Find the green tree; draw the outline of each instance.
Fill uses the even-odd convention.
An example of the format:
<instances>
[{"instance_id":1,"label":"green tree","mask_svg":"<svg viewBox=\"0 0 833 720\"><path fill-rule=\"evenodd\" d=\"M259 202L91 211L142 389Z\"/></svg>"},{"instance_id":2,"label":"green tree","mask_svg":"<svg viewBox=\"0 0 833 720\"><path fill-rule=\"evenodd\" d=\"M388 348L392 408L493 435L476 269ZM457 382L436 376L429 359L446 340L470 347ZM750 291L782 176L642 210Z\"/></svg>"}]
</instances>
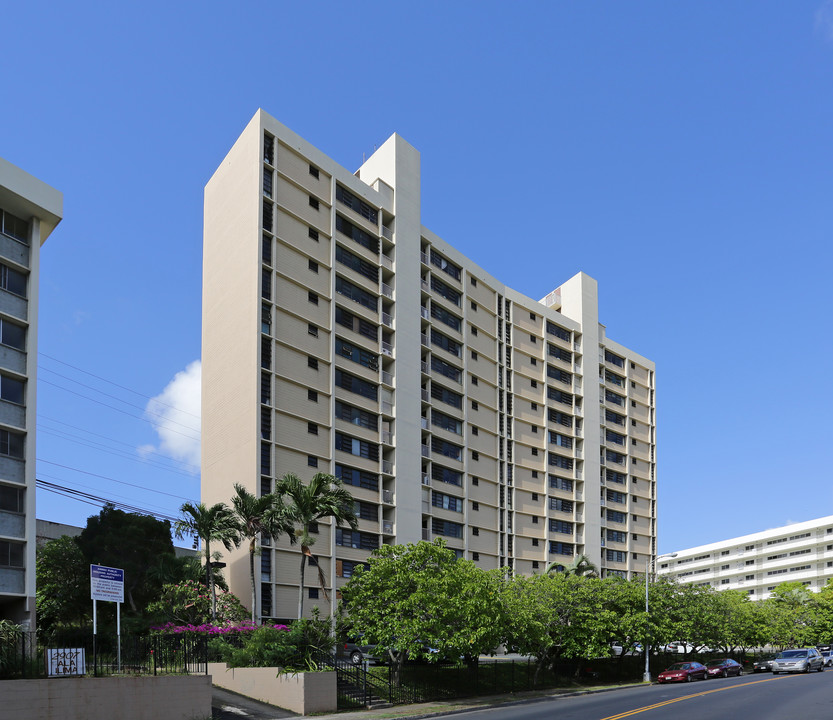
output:
<instances>
[{"instance_id":1,"label":"green tree","mask_svg":"<svg viewBox=\"0 0 833 720\"><path fill-rule=\"evenodd\" d=\"M574 559L569 565L564 566L557 561L550 563L545 570L547 574L562 572L571 575L586 577L598 577L598 572L596 567L587 555L579 554Z\"/></svg>"},{"instance_id":2,"label":"green tree","mask_svg":"<svg viewBox=\"0 0 833 720\"><path fill-rule=\"evenodd\" d=\"M339 479L329 474L316 473L307 485L296 475L287 472L276 484L276 494L282 498L286 497L289 501L288 514L296 527L295 535L301 546L300 577L298 608L298 618L303 618L305 570L308 561L307 557L313 558L311 547L315 541L310 532L310 525L331 517L337 527L344 523L354 530L358 528L358 522L354 510L354 501L352 496Z\"/></svg>"},{"instance_id":3,"label":"green tree","mask_svg":"<svg viewBox=\"0 0 833 720\"><path fill-rule=\"evenodd\" d=\"M211 542L220 542L228 551L237 544L238 532L231 509L224 503L217 503L209 507L202 503L195 503L186 502L180 508L181 517L176 522L174 528L177 538L181 539L187 535L195 535L202 540L205 559L206 584L210 591L212 598L212 620L216 621L216 592L210 546Z\"/></svg>"},{"instance_id":4,"label":"green tree","mask_svg":"<svg viewBox=\"0 0 833 720\"><path fill-rule=\"evenodd\" d=\"M342 589L342 609L348 616L354 632L363 634L365 642L375 644L389 654L395 678L398 684L402 665L410 655L430 659L463 656L472 664L481 653L492 651L503 639L506 622L501 596L502 578L500 571L486 572L467 560L459 559L438 539L433 543L423 542L405 545L384 545L372 554L368 568L358 567L347 584Z\"/></svg>"},{"instance_id":5,"label":"green tree","mask_svg":"<svg viewBox=\"0 0 833 720\"><path fill-rule=\"evenodd\" d=\"M780 647L799 646L803 645L810 641L814 619L815 605L811 591L799 581L780 583L772 592L770 597L765 601L768 607L773 644Z\"/></svg>"},{"instance_id":6,"label":"green tree","mask_svg":"<svg viewBox=\"0 0 833 720\"><path fill-rule=\"evenodd\" d=\"M532 576L516 576L505 586L504 599L508 621L508 644L520 653L536 658L535 683L544 670L552 667L560 658L579 658L605 656L610 653L610 641L618 620L615 611L606 602L610 583L600 579L558 573Z\"/></svg>"},{"instance_id":7,"label":"green tree","mask_svg":"<svg viewBox=\"0 0 833 720\"><path fill-rule=\"evenodd\" d=\"M210 620L218 625L229 625L245 620L248 614L238 598L230 592L222 591L214 597L202 582L194 580L186 580L164 585L157 600L149 604L148 611L160 622L169 622L182 625L204 625Z\"/></svg>"},{"instance_id":8,"label":"green tree","mask_svg":"<svg viewBox=\"0 0 833 720\"><path fill-rule=\"evenodd\" d=\"M86 526L76 540L88 563L124 569L124 592L131 612L135 615L141 615L146 605L158 595L160 587L149 574L148 570L157 563L162 555L174 555L170 523L146 515L125 512L106 504L97 516L89 517Z\"/></svg>"},{"instance_id":9,"label":"green tree","mask_svg":"<svg viewBox=\"0 0 833 720\"><path fill-rule=\"evenodd\" d=\"M65 625L82 625L89 619L91 610L90 591L90 574L89 565L74 537L64 536L48 542L37 550L36 559L36 597L37 619L39 629L49 631Z\"/></svg>"},{"instance_id":10,"label":"green tree","mask_svg":"<svg viewBox=\"0 0 833 720\"><path fill-rule=\"evenodd\" d=\"M257 598L255 576L255 557L259 553L258 538L262 536L275 538L285 533L293 544L295 542L294 527L287 508L278 495L272 494L257 497L240 484L234 484L235 494L232 499L232 506L238 532L241 538L248 540L249 548L249 560L251 584L251 621L255 624L257 616Z\"/></svg>"}]
</instances>

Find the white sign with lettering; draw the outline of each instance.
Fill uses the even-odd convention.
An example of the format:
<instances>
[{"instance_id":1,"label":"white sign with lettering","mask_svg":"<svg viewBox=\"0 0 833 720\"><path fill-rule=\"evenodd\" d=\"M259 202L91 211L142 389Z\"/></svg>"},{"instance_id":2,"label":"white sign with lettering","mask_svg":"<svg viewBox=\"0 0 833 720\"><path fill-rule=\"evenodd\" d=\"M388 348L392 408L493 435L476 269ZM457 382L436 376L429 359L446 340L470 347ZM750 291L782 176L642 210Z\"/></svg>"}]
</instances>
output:
<instances>
[{"instance_id":1,"label":"white sign with lettering","mask_svg":"<svg viewBox=\"0 0 833 720\"><path fill-rule=\"evenodd\" d=\"M85 656L83 648L73 648L71 649L49 649L45 650L47 673L49 677L76 676L85 675Z\"/></svg>"}]
</instances>

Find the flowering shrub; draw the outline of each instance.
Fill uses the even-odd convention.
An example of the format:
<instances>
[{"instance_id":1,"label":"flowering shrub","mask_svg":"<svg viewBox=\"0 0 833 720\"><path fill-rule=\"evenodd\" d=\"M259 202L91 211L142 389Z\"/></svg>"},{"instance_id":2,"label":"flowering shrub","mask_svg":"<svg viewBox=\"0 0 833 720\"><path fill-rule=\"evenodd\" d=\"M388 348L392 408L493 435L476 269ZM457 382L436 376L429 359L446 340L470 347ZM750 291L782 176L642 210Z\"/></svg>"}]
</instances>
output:
<instances>
[{"instance_id":1,"label":"flowering shrub","mask_svg":"<svg viewBox=\"0 0 833 720\"><path fill-rule=\"evenodd\" d=\"M148 611L159 619L167 621L167 625L186 626L200 626L211 621L212 614L211 609L212 604L210 591L201 583L191 580L186 580L181 582L163 585L158 601L148 604ZM236 625L245 621L249 614L237 597L229 592L223 591L217 588L217 619L216 626L221 627Z\"/></svg>"},{"instance_id":2,"label":"flowering shrub","mask_svg":"<svg viewBox=\"0 0 833 720\"><path fill-rule=\"evenodd\" d=\"M173 634L196 633L212 636L227 636L231 635L249 633L261 627L266 627L281 631L289 631L289 626L280 624L256 626L247 621L243 623L236 625L219 626L208 623L197 625L192 624L178 625L170 622L160 626L154 626L151 629L161 634Z\"/></svg>"}]
</instances>

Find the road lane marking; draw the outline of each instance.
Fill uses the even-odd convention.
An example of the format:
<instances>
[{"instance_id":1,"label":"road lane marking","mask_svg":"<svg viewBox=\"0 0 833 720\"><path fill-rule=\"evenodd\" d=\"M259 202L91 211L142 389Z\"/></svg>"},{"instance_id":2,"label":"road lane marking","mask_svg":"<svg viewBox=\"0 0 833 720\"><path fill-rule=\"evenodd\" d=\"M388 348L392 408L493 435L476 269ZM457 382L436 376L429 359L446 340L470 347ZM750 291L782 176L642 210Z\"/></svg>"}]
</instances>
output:
<instances>
[{"instance_id":1,"label":"road lane marking","mask_svg":"<svg viewBox=\"0 0 833 720\"><path fill-rule=\"evenodd\" d=\"M618 720L643 712L659 708L678 702L736 688L739 688L761 683L787 679L788 678L772 678L730 685L715 689L692 694L668 700L651 705L635 709L601 719L602 720Z\"/></svg>"}]
</instances>

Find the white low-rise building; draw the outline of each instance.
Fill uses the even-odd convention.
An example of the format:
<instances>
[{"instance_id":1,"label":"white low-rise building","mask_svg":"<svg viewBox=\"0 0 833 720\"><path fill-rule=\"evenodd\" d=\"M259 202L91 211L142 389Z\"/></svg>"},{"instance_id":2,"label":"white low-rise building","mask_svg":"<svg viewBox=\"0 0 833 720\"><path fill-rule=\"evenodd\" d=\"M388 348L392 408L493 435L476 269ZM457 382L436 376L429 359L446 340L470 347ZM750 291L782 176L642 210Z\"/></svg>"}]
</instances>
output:
<instances>
[{"instance_id":1,"label":"white low-rise building","mask_svg":"<svg viewBox=\"0 0 833 720\"><path fill-rule=\"evenodd\" d=\"M659 561L658 573L665 577L696 585L709 585L718 589L737 589L745 591L754 599L766 599L778 584L789 581L799 581L814 591L821 589L833 576L833 515L805 522L792 524L727 540L678 551L675 557Z\"/></svg>"}]
</instances>

